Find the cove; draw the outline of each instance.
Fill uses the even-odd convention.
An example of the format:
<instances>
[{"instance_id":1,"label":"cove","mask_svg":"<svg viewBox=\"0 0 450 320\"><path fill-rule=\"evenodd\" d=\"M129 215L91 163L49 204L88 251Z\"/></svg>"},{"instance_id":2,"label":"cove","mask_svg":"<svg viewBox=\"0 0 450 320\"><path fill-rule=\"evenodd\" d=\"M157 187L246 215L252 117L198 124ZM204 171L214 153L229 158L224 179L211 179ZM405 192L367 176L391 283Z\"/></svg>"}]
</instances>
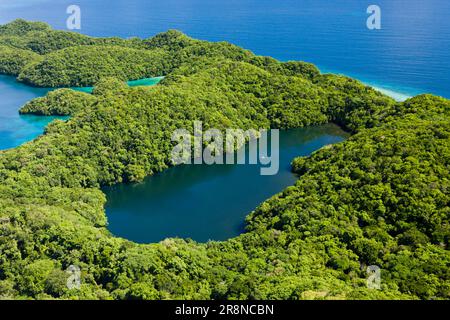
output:
<instances>
[{"instance_id":1,"label":"cove","mask_svg":"<svg viewBox=\"0 0 450 320\"><path fill-rule=\"evenodd\" d=\"M109 230L115 235L140 243L155 243L170 237L189 238L202 243L211 240L222 241L239 235L244 232L245 217L261 203L290 185L294 185L297 178L291 171L291 162L295 157L308 155L324 146L344 141L350 135L334 124L328 124L319 126L280 131L280 170L276 176L260 176L260 165L182 165L171 168L159 174L146 178L141 184L123 184L102 188L107 197L106 212L109 223Z\"/></svg>"},{"instance_id":2,"label":"cove","mask_svg":"<svg viewBox=\"0 0 450 320\"><path fill-rule=\"evenodd\" d=\"M44 96L50 89L31 87L16 81L14 77L4 75L0 75L0 91L1 95L0 104L0 150L8 149L16 147L35 138L42 133L45 127L52 121L57 118L65 118L61 117L26 115L19 115L18 109L32 99L37 97Z\"/></svg>"}]
</instances>

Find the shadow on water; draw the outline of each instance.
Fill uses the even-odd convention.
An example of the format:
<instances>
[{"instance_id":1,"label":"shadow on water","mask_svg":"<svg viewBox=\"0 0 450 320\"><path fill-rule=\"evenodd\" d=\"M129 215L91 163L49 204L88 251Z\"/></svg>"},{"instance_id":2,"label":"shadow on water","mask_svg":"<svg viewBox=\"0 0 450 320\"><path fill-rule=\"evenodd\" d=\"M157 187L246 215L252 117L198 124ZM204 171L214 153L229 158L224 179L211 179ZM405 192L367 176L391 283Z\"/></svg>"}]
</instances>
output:
<instances>
[{"instance_id":1,"label":"shadow on water","mask_svg":"<svg viewBox=\"0 0 450 320\"><path fill-rule=\"evenodd\" d=\"M124 184L103 188L108 200L106 207L109 223L109 228L113 234L141 243L157 242L169 237L191 238L197 241L204 242L211 240L224 240L241 234L245 229L244 218L262 202L295 182L296 178L291 172L290 162L297 156L306 156L326 145L343 141L348 135L334 124L284 131L280 131L280 169L277 175L269 176L260 176L260 165L183 165L171 168L159 174L145 179L142 183L128 185Z\"/></svg>"}]
</instances>

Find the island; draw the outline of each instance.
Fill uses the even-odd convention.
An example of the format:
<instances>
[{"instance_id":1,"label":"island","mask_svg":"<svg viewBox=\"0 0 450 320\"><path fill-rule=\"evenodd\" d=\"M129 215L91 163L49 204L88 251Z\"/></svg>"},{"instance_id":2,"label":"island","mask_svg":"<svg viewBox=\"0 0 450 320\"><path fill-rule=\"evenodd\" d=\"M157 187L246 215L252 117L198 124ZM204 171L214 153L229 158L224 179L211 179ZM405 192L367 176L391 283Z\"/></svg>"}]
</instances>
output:
<instances>
[{"instance_id":1,"label":"island","mask_svg":"<svg viewBox=\"0 0 450 320\"><path fill-rule=\"evenodd\" d=\"M70 115L70 120L56 120L49 125L42 136L19 147L0 152L0 297L19 299L313 299L450 299L450 169L450 100L425 93L400 103L354 79L339 75L323 74L312 64L298 61L282 62L269 57L263 57L226 42L210 42L193 39L180 32L171 30L146 39L95 38L75 33L53 30L45 23L17 20L0 27L0 73L10 75L29 85L57 89L25 105L20 112L45 115ZM298 176L297 182L263 203L246 217L246 233L230 240L198 243L189 239L167 239L159 243L141 244L113 236L108 230L104 207L106 199L100 187L122 183L135 183L170 167L171 133L177 128L190 128L197 119L210 128L288 129L334 122L352 134L346 141L321 149L310 156L293 159L292 168ZM378 291L367 286L368 266L380 266L382 281ZM129 87L125 81L164 76L160 84L150 87ZM68 270L80 270L80 287L67 286ZM74 91L66 87L94 86L92 94Z\"/></svg>"}]
</instances>

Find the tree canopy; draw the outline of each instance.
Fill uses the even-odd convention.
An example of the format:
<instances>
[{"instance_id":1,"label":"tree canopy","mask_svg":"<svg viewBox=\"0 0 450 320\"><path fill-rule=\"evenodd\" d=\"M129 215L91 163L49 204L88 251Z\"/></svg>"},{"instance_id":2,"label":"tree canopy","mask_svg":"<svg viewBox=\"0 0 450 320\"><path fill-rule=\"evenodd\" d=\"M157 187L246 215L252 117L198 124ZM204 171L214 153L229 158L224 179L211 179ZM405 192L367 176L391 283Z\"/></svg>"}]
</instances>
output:
<instances>
[{"instance_id":1,"label":"tree canopy","mask_svg":"<svg viewBox=\"0 0 450 320\"><path fill-rule=\"evenodd\" d=\"M97 84L92 95L61 88L33 101L20 110L24 113L72 115L68 121L56 120L47 127L44 135L15 149L0 152L0 297L13 298L110 299L450 299L449 207L450 193L450 101L430 95L422 95L400 103L355 80L343 76L323 75L312 65L302 62L283 63L269 57L257 57L248 51L227 43L210 43L192 39L176 31L170 31L145 40L134 48L118 45L82 45L54 50L22 68L19 77L37 85ZM294 159L292 166L298 177L297 183L264 202L246 217L247 231L238 237L222 242L197 243L188 239L167 239L159 243L144 245L117 238L109 233L104 208L106 200L100 188L106 185L137 182L170 166L171 134L177 128L189 128L198 119L208 128L291 128L334 122L354 133L347 141L321 149L309 157ZM0 28L0 42L25 37L31 32L53 33L45 24L17 21ZM164 70L165 79L152 88L128 87L122 81ZM367 265L379 265L382 270L382 290L367 289ZM80 290L67 288L65 271L72 264L82 269L82 284ZM0 58L0 70L4 70L19 50L15 49ZM80 63L79 74L62 72L75 62ZM99 56L107 59L93 69Z\"/></svg>"}]
</instances>

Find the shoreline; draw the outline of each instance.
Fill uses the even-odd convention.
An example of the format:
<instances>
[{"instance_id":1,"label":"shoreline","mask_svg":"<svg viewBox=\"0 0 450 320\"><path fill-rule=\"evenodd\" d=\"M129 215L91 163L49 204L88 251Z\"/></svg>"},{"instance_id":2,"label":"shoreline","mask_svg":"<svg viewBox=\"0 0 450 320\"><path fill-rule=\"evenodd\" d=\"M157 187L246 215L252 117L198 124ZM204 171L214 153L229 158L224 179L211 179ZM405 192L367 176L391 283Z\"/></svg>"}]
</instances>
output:
<instances>
[{"instance_id":1,"label":"shoreline","mask_svg":"<svg viewBox=\"0 0 450 320\"><path fill-rule=\"evenodd\" d=\"M145 78L134 80L126 81L127 85L130 87L141 87L139 86L146 87L153 86L157 84L163 79L164 79L164 76L159 76L157 77ZM77 91L88 93L92 93L94 88L93 86L90 86L86 87L68 87L71 89Z\"/></svg>"},{"instance_id":2,"label":"shoreline","mask_svg":"<svg viewBox=\"0 0 450 320\"><path fill-rule=\"evenodd\" d=\"M374 80L370 80L366 79L362 76L355 74L350 74L340 71L334 69L330 69L316 64L323 75L328 73L332 74L345 76L359 81L368 86L392 98L398 102L402 102L408 99L424 93L421 89L413 88L402 87L398 85L396 86L385 83L381 83Z\"/></svg>"},{"instance_id":3,"label":"shoreline","mask_svg":"<svg viewBox=\"0 0 450 320\"><path fill-rule=\"evenodd\" d=\"M364 83L376 90L392 98L398 102L402 102L415 96L416 95L411 95L389 89L363 82Z\"/></svg>"}]
</instances>

